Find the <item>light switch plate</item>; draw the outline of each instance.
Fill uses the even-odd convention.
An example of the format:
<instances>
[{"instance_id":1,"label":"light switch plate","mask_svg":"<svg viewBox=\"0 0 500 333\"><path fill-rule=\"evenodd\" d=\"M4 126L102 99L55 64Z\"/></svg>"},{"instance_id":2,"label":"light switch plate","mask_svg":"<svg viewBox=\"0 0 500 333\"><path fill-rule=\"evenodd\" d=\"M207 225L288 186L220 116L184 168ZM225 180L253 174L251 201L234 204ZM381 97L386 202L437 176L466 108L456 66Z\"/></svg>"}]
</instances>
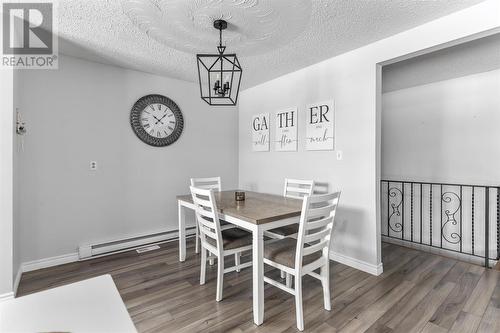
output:
<instances>
[{"instance_id":1,"label":"light switch plate","mask_svg":"<svg viewBox=\"0 0 500 333\"><path fill-rule=\"evenodd\" d=\"M342 160L343 156L343 152L339 150L340 151L336 151L336 156L337 160Z\"/></svg>"}]
</instances>

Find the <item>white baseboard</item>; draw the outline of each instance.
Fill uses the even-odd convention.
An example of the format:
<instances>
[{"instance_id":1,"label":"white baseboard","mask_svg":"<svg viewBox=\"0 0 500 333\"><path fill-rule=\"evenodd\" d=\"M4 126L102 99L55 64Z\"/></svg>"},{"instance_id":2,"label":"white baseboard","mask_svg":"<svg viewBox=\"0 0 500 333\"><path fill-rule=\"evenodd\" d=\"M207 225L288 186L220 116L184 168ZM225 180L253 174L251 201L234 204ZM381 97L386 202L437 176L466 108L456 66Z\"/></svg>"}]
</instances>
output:
<instances>
[{"instance_id":1,"label":"white baseboard","mask_svg":"<svg viewBox=\"0 0 500 333\"><path fill-rule=\"evenodd\" d=\"M20 264L15 279L13 289L14 296L15 298L17 294L17 290L22 276L22 272L23 266L24 265Z\"/></svg>"},{"instance_id":2,"label":"white baseboard","mask_svg":"<svg viewBox=\"0 0 500 333\"><path fill-rule=\"evenodd\" d=\"M15 298L14 297L14 293L13 292L9 292L9 293L0 294L0 302L5 301L11 299Z\"/></svg>"},{"instance_id":3,"label":"white baseboard","mask_svg":"<svg viewBox=\"0 0 500 333\"><path fill-rule=\"evenodd\" d=\"M22 264L22 272L27 272L45 268L64 264L73 262L78 261L79 257L77 252L71 253L63 255L47 258L26 262Z\"/></svg>"},{"instance_id":4,"label":"white baseboard","mask_svg":"<svg viewBox=\"0 0 500 333\"><path fill-rule=\"evenodd\" d=\"M340 263L351 267L368 273L377 276L383 273L383 263L376 265L363 261L332 251L330 253L330 259Z\"/></svg>"}]
</instances>

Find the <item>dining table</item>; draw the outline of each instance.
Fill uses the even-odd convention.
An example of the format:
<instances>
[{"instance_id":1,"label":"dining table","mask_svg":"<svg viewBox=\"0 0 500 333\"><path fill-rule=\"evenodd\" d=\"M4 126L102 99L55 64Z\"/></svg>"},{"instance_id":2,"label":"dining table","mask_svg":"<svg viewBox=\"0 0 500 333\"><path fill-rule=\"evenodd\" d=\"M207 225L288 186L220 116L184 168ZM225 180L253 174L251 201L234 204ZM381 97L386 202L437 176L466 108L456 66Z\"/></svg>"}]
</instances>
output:
<instances>
[{"instance_id":1,"label":"dining table","mask_svg":"<svg viewBox=\"0 0 500 333\"><path fill-rule=\"evenodd\" d=\"M227 190L214 193L220 219L251 232L252 236L252 246L253 312L254 324L259 325L263 324L264 314L264 265L263 261L264 245L264 231L300 222L299 221L302 205L302 200L271 194L240 190ZM186 258L186 211L195 209L191 195L177 195L178 207L179 239L179 259L182 263ZM245 191L245 200L237 201L234 194L238 191Z\"/></svg>"}]
</instances>

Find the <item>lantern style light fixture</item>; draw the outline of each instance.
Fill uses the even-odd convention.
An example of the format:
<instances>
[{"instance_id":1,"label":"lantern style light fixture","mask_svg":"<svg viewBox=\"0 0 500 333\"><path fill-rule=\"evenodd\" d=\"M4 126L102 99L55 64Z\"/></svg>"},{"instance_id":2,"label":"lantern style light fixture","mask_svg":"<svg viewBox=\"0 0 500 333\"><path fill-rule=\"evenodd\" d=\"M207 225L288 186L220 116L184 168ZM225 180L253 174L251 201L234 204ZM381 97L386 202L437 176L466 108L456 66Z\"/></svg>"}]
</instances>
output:
<instances>
[{"instance_id":1,"label":"lantern style light fixture","mask_svg":"<svg viewBox=\"0 0 500 333\"><path fill-rule=\"evenodd\" d=\"M214 20L214 28L218 29L220 39L218 48L218 54L197 54L197 61L201 98L210 105L217 106L226 106L236 105L238 97L242 73L242 68L237 58L236 54L224 54L226 47L222 45L222 31L227 28L227 22L224 20Z\"/></svg>"}]
</instances>

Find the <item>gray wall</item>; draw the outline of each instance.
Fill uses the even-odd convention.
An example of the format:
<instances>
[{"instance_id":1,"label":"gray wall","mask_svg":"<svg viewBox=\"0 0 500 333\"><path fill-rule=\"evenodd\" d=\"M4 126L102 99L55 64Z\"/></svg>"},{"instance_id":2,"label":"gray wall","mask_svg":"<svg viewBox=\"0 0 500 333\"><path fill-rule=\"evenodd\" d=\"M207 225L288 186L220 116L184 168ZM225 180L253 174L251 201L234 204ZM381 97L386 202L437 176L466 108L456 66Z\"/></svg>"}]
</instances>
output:
<instances>
[{"instance_id":1,"label":"gray wall","mask_svg":"<svg viewBox=\"0 0 500 333\"><path fill-rule=\"evenodd\" d=\"M383 86L382 88L384 93L451 79L494 70L500 68L500 34L497 34L485 37L412 58L383 67Z\"/></svg>"},{"instance_id":2,"label":"gray wall","mask_svg":"<svg viewBox=\"0 0 500 333\"><path fill-rule=\"evenodd\" d=\"M16 275L18 274L21 266L21 246L20 215L20 187L19 158L22 148L23 138L15 133L13 128L13 201L13 273L13 280L16 284L16 279L21 277ZM22 72L18 70L14 71L13 80L14 89L13 100L14 105L13 110L13 121L15 125L17 119L15 107L21 103L22 86L20 76Z\"/></svg>"},{"instance_id":3,"label":"gray wall","mask_svg":"<svg viewBox=\"0 0 500 333\"><path fill-rule=\"evenodd\" d=\"M0 299L9 296L13 289L13 204L13 120L14 86L13 71L8 69L2 69L0 72L0 176Z\"/></svg>"},{"instance_id":4,"label":"gray wall","mask_svg":"<svg viewBox=\"0 0 500 333\"><path fill-rule=\"evenodd\" d=\"M500 175L498 168L500 145L500 133L497 129L500 122L500 34L495 34L383 67L382 80L383 89L382 106L382 174L383 178L465 183L500 184Z\"/></svg>"},{"instance_id":5,"label":"gray wall","mask_svg":"<svg viewBox=\"0 0 500 333\"><path fill-rule=\"evenodd\" d=\"M23 98L20 108L27 123L28 133L24 139L24 150L19 157L20 186L21 258L23 262L75 252L79 244L162 230L177 230L177 208L175 195L188 193L189 177L221 175L225 189L237 187L238 159L237 108L211 108L200 99L197 85L167 78L95 63L61 55L59 70L49 71L35 70L22 72ZM153 93L163 94L173 99L182 110L185 122L184 132L178 141L169 147L157 148L146 145L135 136L129 125L129 112L135 101L144 95ZM98 161L98 171L89 171L90 160Z\"/></svg>"},{"instance_id":6,"label":"gray wall","mask_svg":"<svg viewBox=\"0 0 500 333\"><path fill-rule=\"evenodd\" d=\"M500 121L500 70L485 72L389 92L383 95L382 140L382 176L386 179L427 181L493 185L500 184L500 173L498 167L500 159L500 132L498 128Z\"/></svg>"}]
</instances>

